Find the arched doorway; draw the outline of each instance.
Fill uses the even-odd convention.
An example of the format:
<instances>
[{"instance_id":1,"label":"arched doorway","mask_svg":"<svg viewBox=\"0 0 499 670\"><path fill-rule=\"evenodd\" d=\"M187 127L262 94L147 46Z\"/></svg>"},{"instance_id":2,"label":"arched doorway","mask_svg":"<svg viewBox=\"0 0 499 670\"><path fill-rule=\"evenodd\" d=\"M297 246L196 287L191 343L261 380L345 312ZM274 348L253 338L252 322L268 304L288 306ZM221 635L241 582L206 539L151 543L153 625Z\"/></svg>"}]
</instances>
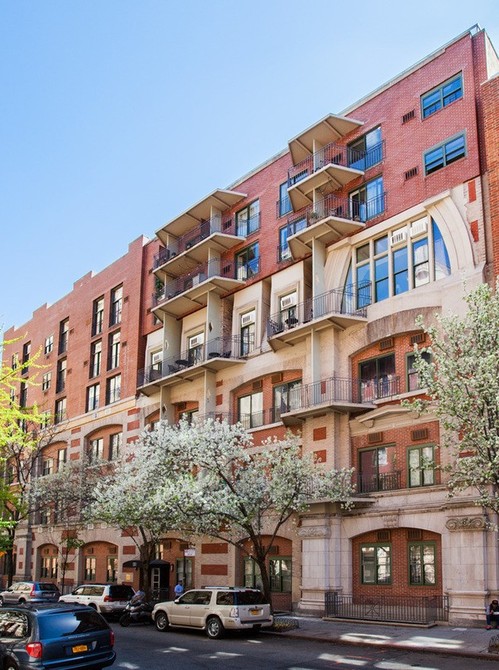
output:
<instances>
[{"instance_id":1,"label":"arched doorway","mask_svg":"<svg viewBox=\"0 0 499 670\"><path fill-rule=\"evenodd\" d=\"M293 572L292 549L292 541L282 537L274 537L270 546L271 537L268 537L269 549L267 556L267 568L269 574L272 606L274 611L292 611L292 582ZM252 552L251 540L247 539L243 544L243 548L240 553L242 564L243 585L250 588L261 588L260 569L251 556Z\"/></svg>"}]
</instances>

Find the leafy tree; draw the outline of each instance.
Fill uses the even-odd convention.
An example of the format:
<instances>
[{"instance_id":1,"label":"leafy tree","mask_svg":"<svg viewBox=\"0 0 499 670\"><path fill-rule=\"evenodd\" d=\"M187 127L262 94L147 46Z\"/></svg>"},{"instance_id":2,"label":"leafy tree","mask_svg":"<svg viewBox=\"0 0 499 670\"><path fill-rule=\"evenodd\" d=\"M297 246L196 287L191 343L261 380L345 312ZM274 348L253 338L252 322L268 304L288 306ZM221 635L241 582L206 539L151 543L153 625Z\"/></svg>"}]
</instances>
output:
<instances>
[{"instance_id":1,"label":"leafy tree","mask_svg":"<svg viewBox=\"0 0 499 670\"><path fill-rule=\"evenodd\" d=\"M455 315L437 317L434 324L425 326L421 317L417 323L429 336L432 345L416 351L415 367L419 375L421 389L427 387L428 398L415 401L409 405L419 412L431 412L440 420L442 428L441 444L451 450L453 462L447 469L449 473L448 487L451 495L472 487L479 494L475 503L499 514L499 299L499 281L495 291L488 285L481 285L466 296L467 311L463 317ZM423 357L423 352L429 352L431 357Z\"/></svg>"},{"instance_id":2,"label":"leafy tree","mask_svg":"<svg viewBox=\"0 0 499 670\"><path fill-rule=\"evenodd\" d=\"M257 447L253 446L252 436L239 424L235 425L211 420L189 424L185 419L176 426L164 425L156 432L150 433L146 438L149 445L154 445L155 451L170 455L169 469L177 476L176 493L179 506L177 522L197 535L206 535L223 540L235 546L254 559L259 568L264 593L270 602L270 581L267 564L268 552L281 527L294 515L307 509L313 499L325 498L347 505L351 491L351 470L326 470L314 463L312 457L301 455L300 438L289 433L284 440L271 439ZM172 500L171 478L163 488L163 479L157 478L157 495L160 499Z\"/></svg>"}]
</instances>

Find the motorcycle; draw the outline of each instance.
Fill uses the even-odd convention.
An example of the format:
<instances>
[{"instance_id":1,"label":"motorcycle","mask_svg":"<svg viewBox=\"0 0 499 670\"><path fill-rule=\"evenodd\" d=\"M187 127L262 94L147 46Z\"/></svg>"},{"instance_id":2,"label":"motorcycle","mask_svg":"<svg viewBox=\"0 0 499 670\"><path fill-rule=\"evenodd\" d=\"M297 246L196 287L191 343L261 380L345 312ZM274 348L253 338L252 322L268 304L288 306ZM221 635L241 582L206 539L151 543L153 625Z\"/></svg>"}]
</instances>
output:
<instances>
[{"instance_id":1,"label":"motorcycle","mask_svg":"<svg viewBox=\"0 0 499 670\"><path fill-rule=\"evenodd\" d=\"M148 624L152 623L152 612L154 605L145 601L143 598L135 600L132 598L127 604L122 614L119 619L119 624L124 627L128 626L132 623L141 623Z\"/></svg>"}]
</instances>

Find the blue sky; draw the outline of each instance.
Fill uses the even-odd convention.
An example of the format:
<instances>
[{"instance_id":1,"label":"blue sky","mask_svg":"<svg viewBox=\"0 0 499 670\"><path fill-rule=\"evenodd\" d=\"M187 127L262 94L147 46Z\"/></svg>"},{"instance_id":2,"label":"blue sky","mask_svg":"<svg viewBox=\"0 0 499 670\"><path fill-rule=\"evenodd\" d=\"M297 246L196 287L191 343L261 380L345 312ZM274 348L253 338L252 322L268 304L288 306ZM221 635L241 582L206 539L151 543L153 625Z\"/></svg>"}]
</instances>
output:
<instances>
[{"instance_id":1,"label":"blue sky","mask_svg":"<svg viewBox=\"0 0 499 670\"><path fill-rule=\"evenodd\" d=\"M0 126L0 327L21 326L41 304L54 302L72 290L72 283L91 270L100 271L127 251L128 243L142 234L152 238L157 228L215 189L223 188L286 147L288 140L329 112L338 112L477 23L485 28L499 51L499 13L496 0L420 0L416 3L325 0L61 0L0 0L0 106L2 122Z\"/></svg>"}]
</instances>

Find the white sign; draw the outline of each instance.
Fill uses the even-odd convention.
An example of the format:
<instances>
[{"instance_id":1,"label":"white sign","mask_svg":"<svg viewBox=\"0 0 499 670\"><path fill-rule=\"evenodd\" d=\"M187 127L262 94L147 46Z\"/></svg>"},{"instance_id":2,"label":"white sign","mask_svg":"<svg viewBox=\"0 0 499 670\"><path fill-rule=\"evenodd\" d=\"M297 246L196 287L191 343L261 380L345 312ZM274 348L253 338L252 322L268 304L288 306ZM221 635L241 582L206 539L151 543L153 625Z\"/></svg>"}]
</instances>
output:
<instances>
[{"instance_id":1,"label":"white sign","mask_svg":"<svg viewBox=\"0 0 499 670\"><path fill-rule=\"evenodd\" d=\"M187 557L194 557L195 555L195 550L194 548L184 549L184 556Z\"/></svg>"}]
</instances>

